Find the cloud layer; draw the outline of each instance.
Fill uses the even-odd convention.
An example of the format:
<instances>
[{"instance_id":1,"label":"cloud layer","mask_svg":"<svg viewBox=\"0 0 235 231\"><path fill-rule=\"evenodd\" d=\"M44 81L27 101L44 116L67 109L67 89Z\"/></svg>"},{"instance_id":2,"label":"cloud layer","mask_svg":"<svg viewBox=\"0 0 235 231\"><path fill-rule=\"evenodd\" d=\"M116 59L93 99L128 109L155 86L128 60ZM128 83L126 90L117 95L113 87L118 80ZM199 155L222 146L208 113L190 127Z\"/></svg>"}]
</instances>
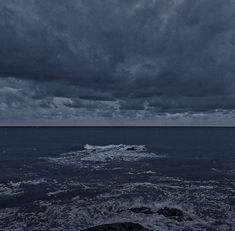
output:
<instances>
[{"instance_id":1,"label":"cloud layer","mask_svg":"<svg viewBox=\"0 0 235 231\"><path fill-rule=\"evenodd\" d=\"M235 1L231 0L130 0L126 1L118 0L93 0L89 1L81 0L50 0L46 1L36 0L1 0L0 5L0 97L0 115L3 121L10 116L14 121L29 117L36 118L54 119L58 118L65 119L104 118L108 119L113 118L127 119L138 118L149 120L154 120L157 116L180 115L184 117L202 113L207 114L221 112L225 114L232 113L235 107Z\"/></svg>"}]
</instances>

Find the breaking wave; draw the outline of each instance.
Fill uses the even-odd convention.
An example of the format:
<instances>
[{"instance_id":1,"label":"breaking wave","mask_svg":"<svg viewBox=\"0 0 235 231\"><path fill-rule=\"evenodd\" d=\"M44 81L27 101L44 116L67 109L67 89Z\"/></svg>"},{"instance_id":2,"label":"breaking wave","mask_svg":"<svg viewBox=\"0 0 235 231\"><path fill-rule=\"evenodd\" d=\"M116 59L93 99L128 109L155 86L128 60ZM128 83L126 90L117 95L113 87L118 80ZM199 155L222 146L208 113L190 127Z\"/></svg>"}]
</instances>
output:
<instances>
[{"instance_id":1,"label":"breaking wave","mask_svg":"<svg viewBox=\"0 0 235 231\"><path fill-rule=\"evenodd\" d=\"M123 145L125 144L113 145L113 144L105 146L98 146L86 144L84 147L84 149L89 150L115 150L126 151L130 150L135 151L145 151L148 149L146 149L145 145Z\"/></svg>"},{"instance_id":2,"label":"breaking wave","mask_svg":"<svg viewBox=\"0 0 235 231\"><path fill-rule=\"evenodd\" d=\"M122 145L124 144L116 145L98 146L88 145L88 144L84 146L84 150L75 151L61 154L61 158L49 158L48 161L63 165L76 165L85 167L89 163L84 163L86 162L101 163L100 167L108 164L111 162L122 162L139 161L143 159L147 159L164 158L166 155L158 155L154 153L148 152L146 147L143 145ZM98 166L93 165L94 169ZM93 167L90 164L89 167Z\"/></svg>"},{"instance_id":3,"label":"breaking wave","mask_svg":"<svg viewBox=\"0 0 235 231\"><path fill-rule=\"evenodd\" d=\"M39 158L38 169L34 174L26 174L30 179L23 179L16 181L10 181L0 185L0 202L4 203L6 197L16 198L14 206L1 208L0 213L0 230L8 231L35 230L51 230L52 226L54 231L70 230L80 230L105 223L126 222L136 222L151 230L189 230L193 231L200 230L213 230L222 231L235 229L235 218L234 202L235 182L226 179L222 181L210 180L186 180L175 177L168 177L160 174L154 164L169 157L161 153L152 153L143 145L118 145L96 146L86 144L82 150L63 153L56 156ZM21 200L26 202L19 204Z\"/></svg>"}]
</instances>

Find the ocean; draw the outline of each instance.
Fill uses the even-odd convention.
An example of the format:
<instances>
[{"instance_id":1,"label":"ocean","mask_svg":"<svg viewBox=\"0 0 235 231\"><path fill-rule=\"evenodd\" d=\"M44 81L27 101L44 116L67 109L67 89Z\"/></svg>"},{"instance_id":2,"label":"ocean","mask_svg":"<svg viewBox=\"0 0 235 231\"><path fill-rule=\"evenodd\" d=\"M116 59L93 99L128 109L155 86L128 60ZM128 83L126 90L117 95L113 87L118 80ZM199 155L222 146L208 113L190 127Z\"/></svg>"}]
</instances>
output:
<instances>
[{"instance_id":1,"label":"ocean","mask_svg":"<svg viewBox=\"0 0 235 231\"><path fill-rule=\"evenodd\" d=\"M130 222L137 223L152 231L164 230L219 230L235 230L235 128L179 127L0 127L0 231L32 231L36 230L71 231L77 231L98 225L122 222Z\"/></svg>"}]
</instances>

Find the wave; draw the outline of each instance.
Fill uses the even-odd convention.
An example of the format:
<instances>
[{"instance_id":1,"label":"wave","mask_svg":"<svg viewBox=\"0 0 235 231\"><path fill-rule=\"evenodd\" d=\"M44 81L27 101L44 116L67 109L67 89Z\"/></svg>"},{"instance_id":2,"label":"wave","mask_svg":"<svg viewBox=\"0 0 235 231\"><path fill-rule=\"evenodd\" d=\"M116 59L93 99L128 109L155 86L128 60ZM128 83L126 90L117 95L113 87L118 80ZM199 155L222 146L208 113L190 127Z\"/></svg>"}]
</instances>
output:
<instances>
[{"instance_id":1,"label":"wave","mask_svg":"<svg viewBox=\"0 0 235 231\"><path fill-rule=\"evenodd\" d=\"M98 146L86 144L83 150L80 150L61 154L60 157L46 158L48 161L62 165L77 165L78 167L102 168L108 164L111 163L127 162L145 160L149 159L164 158L167 156L163 155L159 155L155 153L149 152L145 146L146 145L126 145L122 144L116 145Z\"/></svg>"},{"instance_id":2,"label":"wave","mask_svg":"<svg viewBox=\"0 0 235 231\"><path fill-rule=\"evenodd\" d=\"M43 178L39 179L31 180L25 180L16 182L10 181L9 182L4 184L0 184L0 199L3 196L11 196L23 194L24 192L23 188L25 187L34 186L46 183L46 180Z\"/></svg>"},{"instance_id":3,"label":"wave","mask_svg":"<svg viewBox=\"0 0 235 231\"><path fill-rule=\"evenodd\" d=\"M65 203L57 202L52 200L47 202L43 201L39 201L34 203L35 208L40 208L40 213L31 209L27 214L24 210L18 210L15 208L2 210L0 214L0 221L6 219L6 231L19 230L19 227L24 227L25 224L20 224L13 215L16 213L21 217L27 217L26 222L35 221L35 230L48 230L47 223L54 224L54 230L81 230L90 227L107 223L126 222L130 222L138 223L151 230L190 230L194 231L199 230L216 230L220 231L227 230L233 230L234 226L234 213L222 200L213 202L214 194L213 190L203 191L193 184L191 185L196 191L186 190L186 187L176 190L165 189L157 184L149 183L133 183L123 185L115 197L115 192L104 193L92 198L83 200L79 197L75 197ZM158 211L166 209L178 211L182 219L177 219L180 217L168 217ZM64 192L58 191L51 194L52 196ZM195 200L188 201L191 197ZM165 194L165 198L161 198ZM184 184L183 180L181 183ZM10 220L13 222L8 222Z\"/></svg>"},{"instance_id":4,"label":"wave","mask_svg":"<svg viewBox=\"0 0 235 231\"><path fill-rule=\"evenodd\" d=\"M89 150L112 150L129 151L145 151L148 149L144 146L146 145L126 145L122 144L116 145L112 144L104 146L99 146L86 144L84 147L84 149Z\"/></svg>"},{"instance_id":5,"label":"wave","mask_svg":"<svg viewBox=\"0 0 235 231\"><path fill-rule=\"evenodd\" d=\"M194 181L163 175L154 164L159 162L158 158L165 158L166 156L151 152L143 145L127 145L123 144L100 146L86 144L82 150L63 153L57 156L40 158L39 166L43 171L36 175L38 179L33 175L31 180L27 179L0 185L0 192L6 190L5 193L30 192L18 198L32 197L32 201L22 204L17 204L13 207L0 210L0 223L5 231L23 230L25 226L33 224L32 230L49 230L52 225L54 230L80 230L104 223L127 222L136 222L151 230L216 230L221 231L235 229L234 208L234 184L229 180L218 181L212 180ZM166 214L175 210L183 219L173 219ZM34 196L41 193L42 197Z\"/></svg>"},{"instance_id":6,"label":"wave","mask_svg":"<svg viewBox=\"0 0 235 231\"><path fill-rule=\"evenodd\" d=\"M214 172L221 174L232 176L234 176L235 174L235 169L225 170L224 169L212 168L211 170Z\"/></svg>"}]
</instances>

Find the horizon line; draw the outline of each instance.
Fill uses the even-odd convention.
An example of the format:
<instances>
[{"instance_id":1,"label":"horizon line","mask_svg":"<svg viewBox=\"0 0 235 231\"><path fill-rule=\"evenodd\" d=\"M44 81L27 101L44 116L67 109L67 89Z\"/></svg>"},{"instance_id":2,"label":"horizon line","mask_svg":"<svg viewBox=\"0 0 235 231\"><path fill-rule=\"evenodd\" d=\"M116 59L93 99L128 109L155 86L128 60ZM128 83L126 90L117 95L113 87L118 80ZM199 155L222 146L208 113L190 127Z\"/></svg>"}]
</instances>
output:
<instances>
[{"instance_id":1,"label":"horizon line","mask_svg":"<svg viewBox=\"0 0 235 231\"><path fill-rule=\"evenodd\" d=\"M166 127L173 128L194 128L235 128L235 126L223 125L0 125L0 128L17 127L149 127L164 128L168 128Z\"/></svg>"}]
</instances>

